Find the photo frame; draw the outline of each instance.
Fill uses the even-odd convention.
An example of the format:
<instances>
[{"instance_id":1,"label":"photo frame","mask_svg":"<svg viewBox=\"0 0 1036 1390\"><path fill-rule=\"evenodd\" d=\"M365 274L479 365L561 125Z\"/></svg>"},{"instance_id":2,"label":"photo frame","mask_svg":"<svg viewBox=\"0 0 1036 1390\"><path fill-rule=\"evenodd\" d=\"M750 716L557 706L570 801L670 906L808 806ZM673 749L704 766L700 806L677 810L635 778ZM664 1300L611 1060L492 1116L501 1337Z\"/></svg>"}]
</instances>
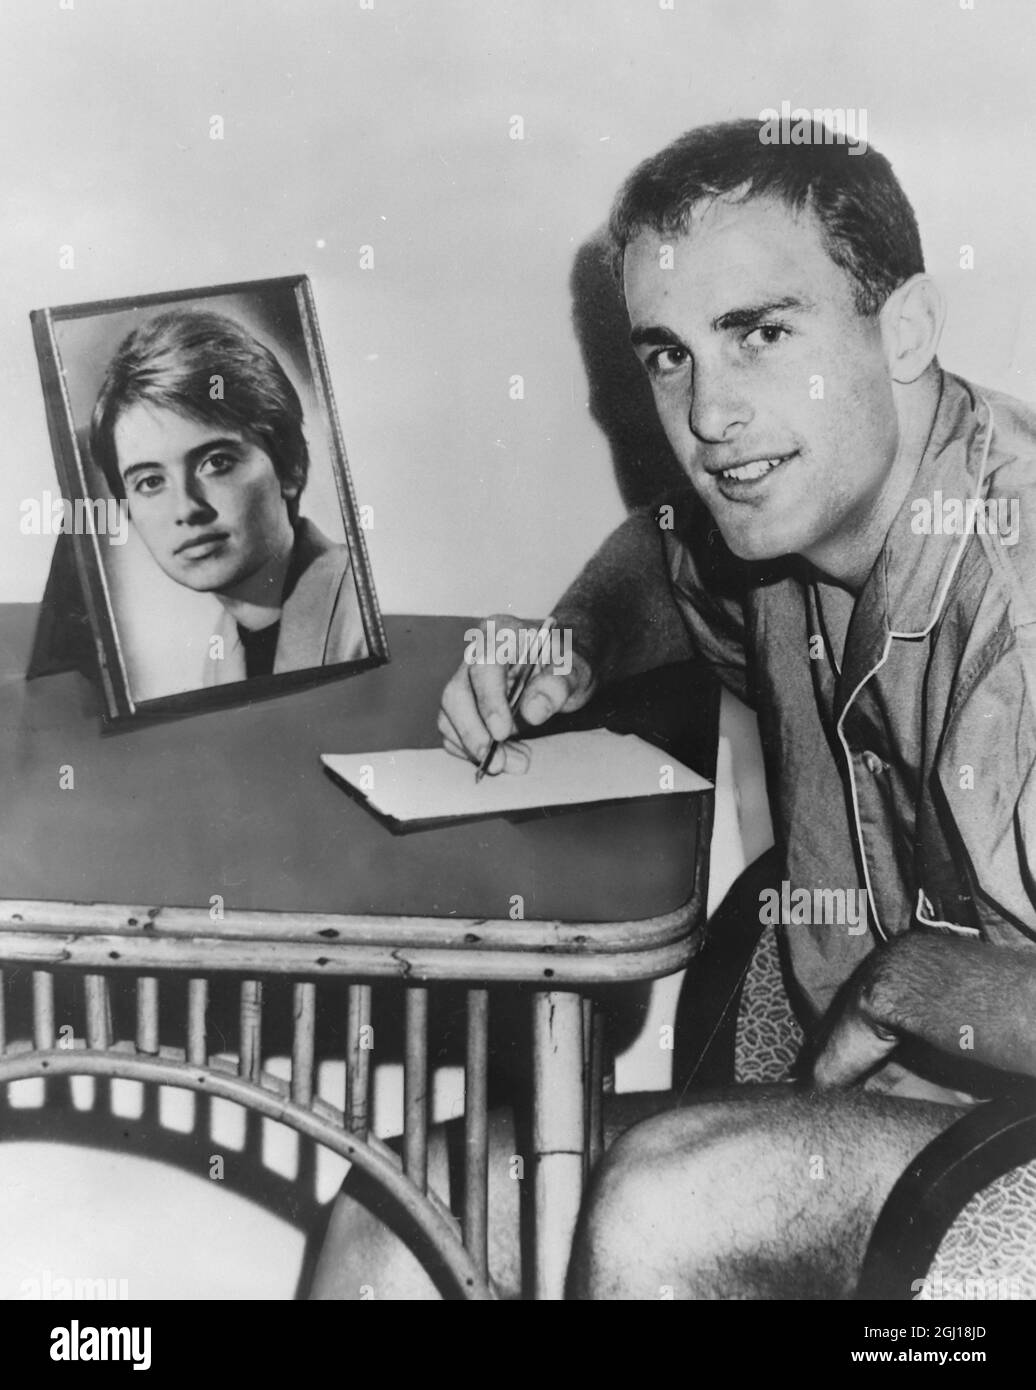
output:
<instances>
[{"instance_id":1,"label":"photo frame","mask_svg":"<svg viewBox=\"0 0 1036 1390\"><path fill-rule=\"evenodd\" d=\"M300 275L33 310L30 314L59 489L23 502L21 530L58 536L28 677L75 667L100 680L106 727L249 701L365 670L388 661L388 650L308 276Z\"/></svg>"}]
</instances>

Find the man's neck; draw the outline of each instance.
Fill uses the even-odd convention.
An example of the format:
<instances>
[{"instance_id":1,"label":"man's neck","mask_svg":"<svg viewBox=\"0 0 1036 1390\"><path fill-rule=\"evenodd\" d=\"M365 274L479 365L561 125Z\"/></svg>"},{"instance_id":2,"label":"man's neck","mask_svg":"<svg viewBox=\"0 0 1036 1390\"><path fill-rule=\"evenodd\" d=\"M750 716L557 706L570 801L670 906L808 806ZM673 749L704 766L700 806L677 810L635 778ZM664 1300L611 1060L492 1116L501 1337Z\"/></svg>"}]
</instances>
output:
<instances>
[{"instance_id":1,"label":"man's neck","mask_svg":"<svg viewBox=\"0 0 1036 1390\"><path fill-rule=\"evenodd\" d=\"M917 381L898 389L897 412L900 427L896 454L882 485L860 525L826 554L805 557L819 578L856 596L861 592L883 548L891 527L910 494L930 438L941 393L941 371L933 364Z\"/></svg>"}]
</instances>

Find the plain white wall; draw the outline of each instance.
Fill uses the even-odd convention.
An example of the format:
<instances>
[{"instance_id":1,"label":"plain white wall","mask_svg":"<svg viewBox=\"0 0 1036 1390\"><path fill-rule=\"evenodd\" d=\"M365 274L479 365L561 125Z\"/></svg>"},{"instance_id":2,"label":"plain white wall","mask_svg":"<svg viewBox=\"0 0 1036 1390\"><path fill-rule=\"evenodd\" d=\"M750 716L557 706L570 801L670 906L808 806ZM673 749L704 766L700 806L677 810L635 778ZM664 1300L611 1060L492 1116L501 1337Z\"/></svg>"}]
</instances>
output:
<instances>
[{"instance_id":1,"label":"plain white wall","mask_svg":"<svg viewBox=\"0 0 1036 1390\"><path fill-rule=\"evenodd\" d=\"M0 231L0 373L4 450L0 479L0 601L34 601L41 595L53 541L19 535L20 502L55 484L27 315L35 307L302 272L311 274L359 501L376 509L369 542L378 592L386 612L544 611L592 548L624 514L608 444L588 410L588 380L571 321L570 276L577 251L603 219L615 188L634 163L688 126L781 104L868 109L868 138L892 159L917 209L931 269L945 282L951 306L943 362L984 384L1036 399L1036 321L1030 231L1036 220L1029 88L1036 23L1030 0L910 0L672 0L451 0L229 0L0 1L0 127L5 133ZM155 1219L151 1168L140 1160L0 1145L3 1227L22 1214L0 1269L0 1297L11 1296L28 1270L133 1275L140 1293L290 1296L300 1261L299 1234L226 1205L202 1206L194 1178L167 1173L162 1191L170 1209L195 1212L195 1230L216 1219L228 1237L219 1274L198 1278L198 1241ZM128 1259L132 1234L144 1220L153 1253ZM525 400L508 399L511 374L525 376ZM975 269L959 269L961 245L974 246ZM374 270L359 269L362 244L375 247ZM75 269L59 269L60 247L74 247ZM211 116L223 116L225 139L209 140ZM509 139L511 116L523 116L525 140Z\"/></svg>"},{"instance_id":2,"label":"plain white wall","mask_svg":"<svg viewBox=\"0 0 1036 1390\"><path fill-rule=\"evenodd\" d=\"M1035 219L1030 88L1035 20L1029 0L910 0L671 0L514 0L302 0L63 0L6 1L1 7L0 129L4 130L0 350L5 456L0 475L0 600L36 600L42 592L53 540L19 535L19 502L55 484L27 316L34 307L299 272L311 274L359 499L376 509L369 545L383 609L424 612L543 611L623 511L606 441L587 410L587 377L572 329L568 281L576 251L603 218L616 187L635 162L690 125L781 103L867 108L869 139L891 157L916 205L932 269L946 282L952 305L943 360L981 382L1036 397L1031 230ZM959 270L960 244L975 246L975 269ZM525 400L508 398L511 374L525 377ZM524 117L525 140L508 138L512 115ZM374 246L374 269L359 269L362 244ZM211 116L223 116L225 139L209 139ZM75 269L58 268L63 245L74 247Z\"/></svg>"}]
</instances>

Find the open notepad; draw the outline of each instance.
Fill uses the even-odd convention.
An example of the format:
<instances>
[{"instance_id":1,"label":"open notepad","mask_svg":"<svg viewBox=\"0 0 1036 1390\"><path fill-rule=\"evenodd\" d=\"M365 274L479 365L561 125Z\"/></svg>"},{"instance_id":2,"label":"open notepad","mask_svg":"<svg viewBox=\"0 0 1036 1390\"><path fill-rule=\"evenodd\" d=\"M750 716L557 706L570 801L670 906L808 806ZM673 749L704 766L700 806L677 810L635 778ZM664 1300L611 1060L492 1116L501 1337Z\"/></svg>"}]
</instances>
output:
<instances>
[{"instance_id":1,"label":"open notepad","mask_svg":"<svg viewBox=\"0 0 1036 1390\"><path fill-rule=\"evenodd\" d=\"M540 737L527 743L532 758L526 773L488 776L475 783L475 766L438 748L353 754L323 754L321 760L334 775L363 796L375 811L400 822L450 819L706 790L713 785L675 759L636 736L600 729Z\"/></svg>"}]
</instances>

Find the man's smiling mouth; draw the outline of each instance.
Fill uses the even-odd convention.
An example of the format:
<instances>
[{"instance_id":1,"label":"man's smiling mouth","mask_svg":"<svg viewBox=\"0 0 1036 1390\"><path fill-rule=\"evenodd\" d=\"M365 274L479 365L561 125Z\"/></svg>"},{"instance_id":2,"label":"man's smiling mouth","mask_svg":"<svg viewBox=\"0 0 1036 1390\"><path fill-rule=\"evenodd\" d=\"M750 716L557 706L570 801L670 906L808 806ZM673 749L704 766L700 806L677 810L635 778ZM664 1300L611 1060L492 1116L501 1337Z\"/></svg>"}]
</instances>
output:
<instances>
[{"instance_id":1,"label":"man's smiling mouth","mask_svg":"<svg viewBox=\"0 0 1036 1390\"><path fill-rule=\"evenodd\" d=\"M757 482L797 455L797 450L788 454L751 460L739 465L734 465L727 468L709 471L722 483L745 484Z\"/></svg>"}]
</instances>

